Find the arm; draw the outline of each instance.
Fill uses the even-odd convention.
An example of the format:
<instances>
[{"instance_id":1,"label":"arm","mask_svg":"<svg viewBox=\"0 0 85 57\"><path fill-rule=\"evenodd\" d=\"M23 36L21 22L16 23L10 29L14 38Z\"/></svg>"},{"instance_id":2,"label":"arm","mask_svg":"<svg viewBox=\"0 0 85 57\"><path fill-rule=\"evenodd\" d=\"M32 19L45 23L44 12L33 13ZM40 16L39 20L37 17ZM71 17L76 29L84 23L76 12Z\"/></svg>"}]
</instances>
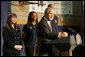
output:
<instances>
[{"instance_id":1,"label":"arm","mask_svg":"<svg viewBox=\"0 0 85 57\"><path fill-rule=\"evenodd\" d=\"M46 26L46 22L42 21L44 22L40 22L37 26L37 28L38 36L43 37L50 39L57 39L58 37L58 35L53 33L49 30L47 24Z\"/></svg>"}]
</instances>

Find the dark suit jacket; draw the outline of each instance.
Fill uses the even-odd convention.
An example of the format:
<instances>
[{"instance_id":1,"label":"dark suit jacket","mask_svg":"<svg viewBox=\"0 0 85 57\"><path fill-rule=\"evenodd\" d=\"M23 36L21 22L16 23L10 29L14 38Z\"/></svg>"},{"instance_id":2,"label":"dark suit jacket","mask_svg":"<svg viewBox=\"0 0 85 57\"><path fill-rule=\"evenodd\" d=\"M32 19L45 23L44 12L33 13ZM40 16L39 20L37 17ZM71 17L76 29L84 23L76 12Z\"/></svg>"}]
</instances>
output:
<instances>
[{"instance_id":1,"label":"dark suit jacket","mask_svg":"<svg viewBox=\"0 0 85 57\"><path fill-rule=\"evenodd\" d=\"M4 27L3 28L3 38L4 42L3 47L3 55L6 56L20 56L20 51L16 50L14 47L14 45L22 45L21 36L20 29L18 27L18 30L12 30L14 31L9 30L6 26Z\"/></svg>"},{"instance_id":2,"label":"dark suit jacket","mask_svg":"<svg viewBox=\"0 0 85 57\"><path fill-rule=\"evenodd\" d=\"M55 33L51 32L50 28L47 22L46 19L44 19L44 17L42 18L41 21L37 24L37 35L38 37L37 38L38 38L38 44L39 46L44 46L44 44L49 44L49 43L52 43L52 41L55 41L57 45L56 45L60 50L66 50L66 49L69 50L70 46L69 42L71 42L69 41L69 38L58 39L58 34L55 34ZM68 44L65 44L65 43L68 43ZM61 47L64 47L64 48ZM56 40L56 41L55 41ZM66 40L66 41L65 40ZM65 44L65 45L64 44ZM44 48L44 47L43 47ZM46 48L45 49L46 49ZM65 49L64 49L65 48Z\"/></svg>"},{"instance_id":3,"label":"dark suit jacket","mask_svg":"<svg viewBox=\"0 0 85 57\"><path fill-rule=\"evenodd\" d=\"M37 44L38 48L37 46L39 53L39 55L45 52L46 50L44 49L47 49L46 44L49 42L58 38L58 35L54 33L52 33L50 28L47 22L44 18L44 16L39 23L37 25L37 37L38 35L37 40L37 42L38 46ZM51 49L51 46L50 47ZM44 50L44 51L43 52L43 50ZM50 49L50 51L51 51L51 50Z\"/></svg>"},{"instance_id":4,"label":"dark suit jacket","mask_svg":"<svg viewBox=\"0 0 85 57\"><path fill-rule=\"evenodd\" d=\"M58 38L58 35L54 33L52 33L49 26L47 22L44 18L44 16L39 23L37 25L37 30L38 38L39 36L42 40L48 40L49 41L50 40L54 40ZM48 41L46 41L44 41L46 42ZM44 39L42 39L42 38L43 38Z\"/></svg>"}]
</instances>

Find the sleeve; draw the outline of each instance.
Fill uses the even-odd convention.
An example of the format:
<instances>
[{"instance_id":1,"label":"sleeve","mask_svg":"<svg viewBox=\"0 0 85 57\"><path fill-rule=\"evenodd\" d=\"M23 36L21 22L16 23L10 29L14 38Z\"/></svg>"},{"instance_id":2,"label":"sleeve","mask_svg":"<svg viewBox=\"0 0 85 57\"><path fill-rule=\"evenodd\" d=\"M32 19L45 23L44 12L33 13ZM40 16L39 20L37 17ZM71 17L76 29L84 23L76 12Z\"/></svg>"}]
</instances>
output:
<instances>
[{"instance_id":1,"label":"sleeve","mask_svg":"<svg viewBox=\"0 0 85 57\"><path fill-rule=\"evenodd\" d=\"M55 34L48 30L48 29L45 22L42 22L37 25L37 30L38 36L47 38L53 40L58 38L58 34Z\"/></svg>"},{"instance_id":2,"label":"sleeve","mask_svg":"<svg viewBox=\"0 0 85 57\"><path fill-rule=\"evenodd\" d=\"M8 30L4 29L3 32L3 38L4 42L6 42L9 46L10 48L14 48L15 44L11 39L10 39Z\"/></svg>"}]
</instances>

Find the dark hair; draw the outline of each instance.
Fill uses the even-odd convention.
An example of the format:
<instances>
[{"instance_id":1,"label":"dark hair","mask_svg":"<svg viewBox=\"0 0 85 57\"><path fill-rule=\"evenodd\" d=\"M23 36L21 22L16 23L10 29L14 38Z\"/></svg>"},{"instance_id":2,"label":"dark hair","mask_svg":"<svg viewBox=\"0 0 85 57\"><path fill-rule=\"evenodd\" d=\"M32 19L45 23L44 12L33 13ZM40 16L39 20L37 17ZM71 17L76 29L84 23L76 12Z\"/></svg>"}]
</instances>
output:
<instances>
[{"instance_id":1,"label":"dark hair","mask_svg":"<svg viewBox=\"0 0 85 57\"><path fill-rule=\"evenodd\" d=\"M7 27L11 30L13 29L11 26L11 19L12 17L16 17L17 18L16 14L14 13L10 13L7 18L7 22L6 23ZM17 29L17 23L14 24L15 29Z\"/></svg>"},{"instance_id":2,"label":"dark hair","mask_svg":"<svg viewBox=\"0 0 85 57\"><path fill-rule=\"evenodd\" d=\"M33 11L29 13L28 20L28 24L30 21L30 23L34 20L32 19L31 18L33 13L34 13L38 14L34 11ZM38 19L37 17L36 22L37 23L38 22L37 18Z\"/></svg>"}]
</instances>

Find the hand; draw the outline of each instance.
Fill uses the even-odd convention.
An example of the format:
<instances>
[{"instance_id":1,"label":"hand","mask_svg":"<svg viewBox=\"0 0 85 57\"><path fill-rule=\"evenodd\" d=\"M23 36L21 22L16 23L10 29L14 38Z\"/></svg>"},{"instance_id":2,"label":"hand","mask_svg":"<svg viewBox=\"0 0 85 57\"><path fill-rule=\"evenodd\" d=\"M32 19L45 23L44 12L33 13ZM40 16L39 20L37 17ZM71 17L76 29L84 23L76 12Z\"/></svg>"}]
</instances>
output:
<instances>
[{"instance_id":1,"label":"hand","mask_svg":"<svg viewBox=\"0 0 85 57\"><path fill-rule=\"evenodd\" d=\"M60 34L61 37L65 37L65 34L63 33Z\"/></svg>"},{"instance_id":2,"label":"hand","mask_svg":"<svg viewBox=\"0 0 85 57\"><path fill-rule=\"evenodd\" d=\"M58 33L61 37L62 32L58 32Z\"/></svg>"},{"instance_id":3,"label":"hand","mask_svg":"<svg viewBox=\"0 0 85 57\"><path fill-rule=\"evenodd\" d=\"M68 35L68 33L66 32L59 32L60 37L67 37Z\"/></svg>"},{"instance_id":4,"label":"hand","mask_svg":"<svg viewBox=\"0 0 85 57\"><path fill-rule=\"evenodd\" d=\"M15 45L14 48L18 50L21 50L22 49L22 45Z\"/></svg>"},{"instance_id":5,"label":"hand","mask_svg":"<svg viewBox=\"0 0 85 57\"><path fill-rule=\"evenodd\" d=\"M61 32L58 32L60 38L61 37L65 37L65 34Z\"/></svg>"},{"instance_id":6,"label":"hand","mask_svg":"<svg viewBox=\"0 0 85 57\"><path fill-rule=\"evenodd\" d=\"M63 33L65 36L66 38L68 35L68 33L67 32L63 32Z\"/></svg>"}]
</instances>

